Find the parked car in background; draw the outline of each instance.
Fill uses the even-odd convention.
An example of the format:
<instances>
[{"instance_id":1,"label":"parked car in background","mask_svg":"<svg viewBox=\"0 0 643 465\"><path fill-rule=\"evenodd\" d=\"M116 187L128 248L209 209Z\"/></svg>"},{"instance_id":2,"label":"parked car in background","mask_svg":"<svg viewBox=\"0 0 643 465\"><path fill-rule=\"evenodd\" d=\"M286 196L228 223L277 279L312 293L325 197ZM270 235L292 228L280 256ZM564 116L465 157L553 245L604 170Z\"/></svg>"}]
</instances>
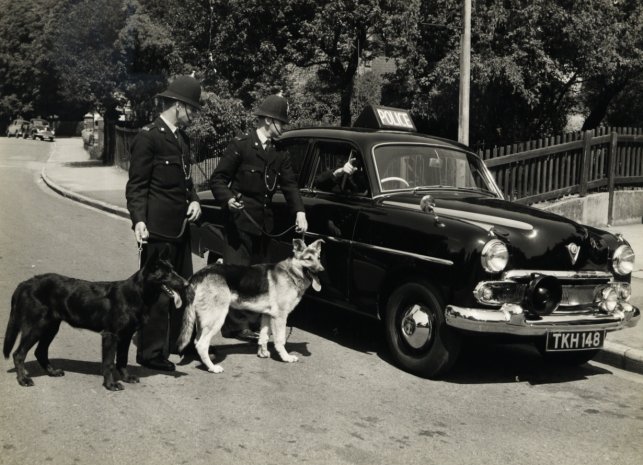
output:
<instances>
[{"instance_id":1,"label":"parked car in background","mask_svg":"<svg viewBox=\"0 0 643 465\"><path fill-rule=\"evenodd\" d=\"M24 137L24 135L27 131L30 122L24 119L18 118L13 120L7 128L6 135L8 137Z\"/></svg>"},{"instance_id":2,"label":"parked car in background","mask_svg":"<svg viewBox=\"0 0 643 465\"><path fill-rule=\"evenodd\" d=\"M30 137L35 140L36 139L54 141L55 134L53 129L48 121L44 119L40 118L34 118L30 120L28 130L26 137Z\"/></svg>"},{"instance_id":3,"label":"parked car in background","mask_svg":"<svg viewBox=\"0 0 643 465\"><path fill-rule=\"evenodd\" d=\"M288 151L298 180L308 220L307 239L323 238L321 292L307 292L307 297L335 307L382 320L387 342L395 362L404 369L431 378L444 373L454 364L464 338L484 335L494 341L508 341L534 344L548 362L573 365L587 362L602 348L606 333L637 325L641 311L629 302L634 251L623 237L548 212L507 201L483 161L460 143L418 133L407 111L382 107L368 107L351 128L305 128L286 131L277 142L277 149ZM199 193L203 213L199 224L191 227L192 250L202 255L208 251L208 263L223 257L225 217L230 213L207 191ZM275 235L290 228L295 220L279 190L265 200L273 204ZM273 262L291 254L292 231L272 243ZM351 158L359 169L350 177L345 174L333 184L320 182ZM247 168L245 176L266 180L266 186L275 187L274 173Z\"/></svg>"}]
</instances>

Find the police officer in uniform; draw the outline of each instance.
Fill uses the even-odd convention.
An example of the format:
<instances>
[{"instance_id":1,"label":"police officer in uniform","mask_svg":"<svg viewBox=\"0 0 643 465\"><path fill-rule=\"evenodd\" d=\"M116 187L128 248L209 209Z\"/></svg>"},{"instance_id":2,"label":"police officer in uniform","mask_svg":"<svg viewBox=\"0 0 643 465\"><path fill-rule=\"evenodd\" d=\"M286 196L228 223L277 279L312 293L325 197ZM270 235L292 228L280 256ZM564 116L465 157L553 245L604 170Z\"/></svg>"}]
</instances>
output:
<instances>
[{"instance_id":1,"label":"police officer in uniform","mask_svg":"<svg viewBox=\"0 0 643 465\"><path fill-rule=\"evenodd\" d=\"M171 262L178 274L187 279L193 274L188 222L196 221L201 213L199 201L191 179L189 140L182 128L190 124L196 112L201 108L199 101L201 90L199 82L193 76L180 76L173 81L164 92L158 95L162 109L159 117L140 131L132 143L129 177L126 187L126 200L137 242L142 245L141 267L152 252L169 246ZM137 362L141 365L158 370L173 371L176 367L168 359L170 352L177 353L176 342L181 326L183 309L175 309L172 295L163 294L151 307L150 316L138 332Z\"/></svg>"},{"instance_id":2,"label":"police officer in uniform","mask_svg":"<svg viewBox=\"0 0 643 465\"><path fill-rule=\"evenodd\" d=\"M224 262L228 264L248 265L266 262L269 239L263 232L271 233L273 228L272 197L278 185L295 216L296 232L304 233L308 226L295 175L287 152L277 152L272 144L272 138L281 134L283 126L288 123L286 99L278 95L271 95L264 100L255 112L257 128L231 140L210 179L210 184L213 195L223 206L226 212ZM260 319L260 314L238 310L231 310L222 329L222 336L248 340L256 340Z\"/></svg>"}]
</instances>

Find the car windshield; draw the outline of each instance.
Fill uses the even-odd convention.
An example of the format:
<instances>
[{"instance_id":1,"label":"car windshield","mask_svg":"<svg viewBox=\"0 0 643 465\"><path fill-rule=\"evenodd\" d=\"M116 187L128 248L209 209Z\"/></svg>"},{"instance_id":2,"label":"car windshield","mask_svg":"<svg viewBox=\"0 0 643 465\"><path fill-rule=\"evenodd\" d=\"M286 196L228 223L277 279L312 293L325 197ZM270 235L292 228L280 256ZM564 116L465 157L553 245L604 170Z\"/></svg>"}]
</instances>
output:
<instances>
[{"instance_id":1,"label":"car windshield","mask_svg":"<svg viewBox=\"0 0 643 465\"><path fill-rule=\"evenodd\" d=\"M417 190L437 188L448 188L477 191L498 196L499 192L484 163L480 159L471 154L444 147L438 147L420 144L384 144L374 148L374 159L379 185L382 192L405 190Z\"/></svg>"}]
</instances>

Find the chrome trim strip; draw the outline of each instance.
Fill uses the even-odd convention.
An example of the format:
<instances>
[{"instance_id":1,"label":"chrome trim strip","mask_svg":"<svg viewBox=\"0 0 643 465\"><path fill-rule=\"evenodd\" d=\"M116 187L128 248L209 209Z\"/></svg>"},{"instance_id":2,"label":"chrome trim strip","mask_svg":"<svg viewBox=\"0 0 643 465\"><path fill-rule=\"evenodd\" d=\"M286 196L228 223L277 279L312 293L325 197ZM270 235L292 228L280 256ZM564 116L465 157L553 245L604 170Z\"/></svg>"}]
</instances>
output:
<instances>
[{"instance_id":1,"label":"chrome trim strip","mask_svg":"<svg viewBox=\"0 0 643 465\"><path fill-rule=\"evenodd\" d=\"M441 216L450 216L465 220L509 227L526 231L531 231L534 229L533 225L524 222L501 217L458 210L436 207L435 210Z\"/></svg>"},{"instance_id":2,"label":"chrome trim strip","mask_svg":"<svg viewBox=\"0 0 643 465\"><path fill-rule=\"evenodd\" d=\"M426 261L450 266L454 264L454 261L404 251L397 250L385 247L382 247L364 243L320 234L307 231L305 235L317 238L327 239L332 242L345 243L354 246L361 247L393 254L407 256Z\"/></svg>"},{"instance_id":3,"label":"chrome trim strip","mask_svg":"<svg viewBox=\"0 0 643 465\"><path fill-rule=\"evenodd\" d=\"M450 266L454 264L453 261L424 255L408 252L378 246L367 244L355 242L352 244L375 250L391 253L398 255L402 255L411 257L426 261Z\"/></svg>"},{"instance_id":4,"label":"chrome trim strip","mask_svg":"<svg viewBox=\"0 0 643 465\"><path fill-rule=\"evenodd\" d=\"M446 216L456 218L471 223L488 230L494 226L504 226L525 231L531 231L534 229L533 225L523 222L495 216L445 208L435 207L435 213L441 216ZM414 210L421 210L420 205L411 204L400 202L385 200L381 204L403 207Z\"/></svg>"},{"instance_id":5,"label":"chrome trim strip","mask_svg":"<svg viewBox=\"0 0 643 465\"><path fill-rule=\"evenodd\" d=\"M502 274L502 279L513 279L528 278L533 274L538 274L552 276L559 279L576 280L599 279L613 280L613 276L611 273L603 271L594 271L572 270L568 271L550 270L535 270L524 269L520 270L511 270L507 271Z\"/></svg>"},{"instance_id":6,"label":"chrome trim strip","mask_svg":"<svg viewBox=\"0 0 643 465\"><path fill-rule=\"evenodd\" d=\"M381 202L384 205L388 205L397 206L414 210L421 211L421 208L419 204L412 204L406 203L387 200L385 200Z\"/></svg>"}]
</instances>

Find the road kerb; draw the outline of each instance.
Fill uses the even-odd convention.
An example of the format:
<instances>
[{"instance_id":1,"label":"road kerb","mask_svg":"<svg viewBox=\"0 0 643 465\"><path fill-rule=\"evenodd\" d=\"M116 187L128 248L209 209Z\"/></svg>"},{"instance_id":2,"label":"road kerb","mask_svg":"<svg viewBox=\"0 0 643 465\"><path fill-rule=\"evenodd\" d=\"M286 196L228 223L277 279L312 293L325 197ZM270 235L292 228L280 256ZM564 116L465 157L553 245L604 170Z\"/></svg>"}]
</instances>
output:
<instances>
[{"instance_id":1,"label":"road kerb","mask_svg":"<svg viewBox=\"0 0 643 465\"><path fill-rule=\"evenodd\" d=\"M643 374L643 351L638 349L634 349L619 343L606 341L603 348L594 359L598 362L604 363L611 366L633 372Z\"/></svg>"},{"instance_id":2,"label":"road kerb","mask_svg":"<svg viewBox=\"0 0 643 465\"><path fill-rule=\"evenodd\" d=\"M128 219L130 218L129 212L124 208L112 205L108 203L88 197L65 188L57 184L47 176L46 168L43 168L41 172L41 177L47 186L59 194L63 196L87 205L122 217Z\"/></svg>"}]
</instances>

